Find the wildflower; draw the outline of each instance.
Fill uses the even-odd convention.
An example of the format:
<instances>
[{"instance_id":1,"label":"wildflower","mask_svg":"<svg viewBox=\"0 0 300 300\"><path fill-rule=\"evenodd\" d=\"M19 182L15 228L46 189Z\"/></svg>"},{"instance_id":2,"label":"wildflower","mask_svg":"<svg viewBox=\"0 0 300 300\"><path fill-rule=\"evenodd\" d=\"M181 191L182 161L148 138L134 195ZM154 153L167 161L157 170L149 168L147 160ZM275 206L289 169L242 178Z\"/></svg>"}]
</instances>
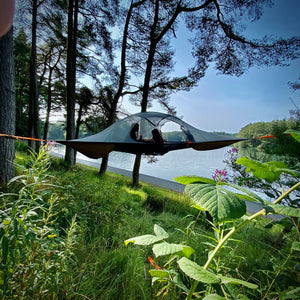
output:
<instances>
[{"instance_id":1,"label":"wildflower","mask_svg":"<svg viewBox=\"0 0 300 300\"><path fill-rule=\"evenodd\" d=\"M54 141L52 141L48 140L43 146L43 151L46 153L50 153L55 147L56 149L57 143Z\"/></svg>"},{"instance_id":2,"label":"wildflower","mask_svg":"<svg viewBox=\"0 0 300 300\"><path fill-rule=\"evenodd\" d=\"M222 170L216 169L214 174L213 176L213 180L214 178L215 182L228 182L227 172L226 170Z\"/></svg>"},{"instance_id":3,"label":"wildflower","mask_svg":"<svg viewBox=\"0 0 300 300\"><path fill-rule=\"evenodd\" d=\"M52 141L48 140L47 143L47 148L52 148L50 149L55 148L56 148L57 144L56 141Z\"/></svg>"}]
</instances>

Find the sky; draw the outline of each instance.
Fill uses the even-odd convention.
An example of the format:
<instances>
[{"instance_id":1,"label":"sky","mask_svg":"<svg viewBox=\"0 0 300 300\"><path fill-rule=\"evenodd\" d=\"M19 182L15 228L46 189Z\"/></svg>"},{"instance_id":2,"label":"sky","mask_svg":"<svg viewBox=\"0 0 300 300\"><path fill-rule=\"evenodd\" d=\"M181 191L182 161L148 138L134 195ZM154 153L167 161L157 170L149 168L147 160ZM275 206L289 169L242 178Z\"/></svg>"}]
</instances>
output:
<instances>
[{"instance_id":1,"label":"sky","mask_svg":"<svg viewBox=\"0 0 300 300\"><path fill-rule=\"evenodd\" d=\"M171 95L170 104L176 107L177 116L182 117L184 121L200 129L210 131L222 131L235 133L248 124L262 121L266 122L290 117L289 111L295 108L293 102L300 108L300 91L295 92L289 87L288 82L295 82L300 76L300 59L290 62L288 67L265 67L249 69L245 74L240 77L217 75L217 71L212 66L208 69L205 77L200 80L198 86L187 92L181 92ZM254 37L259 38L267 34L276 37L290 37L300 34L300 0L275 0L275 5L271 8L266 9L260 20L249 25L245 34ZM192 65L192 59L189 54L191 49L188 43L188 38L185 31L179 30L174 46L176 45L175 70L179 72ZM132 113L139 112L139 107L130 107L126 104L128 110ZM163 111L160 106L154 105L151 111Z\"/></svg>"}]
</instances>

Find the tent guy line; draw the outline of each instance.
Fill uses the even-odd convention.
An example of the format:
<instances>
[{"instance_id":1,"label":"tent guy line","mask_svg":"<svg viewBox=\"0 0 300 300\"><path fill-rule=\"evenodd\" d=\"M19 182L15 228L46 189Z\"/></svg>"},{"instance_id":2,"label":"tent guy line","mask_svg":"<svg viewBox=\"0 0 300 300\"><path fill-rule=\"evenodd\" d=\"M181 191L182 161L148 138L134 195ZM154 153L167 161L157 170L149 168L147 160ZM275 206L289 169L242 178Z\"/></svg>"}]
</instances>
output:
<instances>
[{"instance_id":1,"label":"tent guy line","mask_svg":"<svg viewBox=\"0 0 300 300\"><path fill-rule=\"evenodd\" d=\"M21 140L31 140L45 142L57 142L52 140L47 140L35 138L29 137L20 136L5 134L0 134L0 137L4 137L12 139ZM245 140L249 140L262 139L272 138L277 137L274 135L268 135L259 137L251 138L245 138ZM290 133L285 133L285 135L290 135Z\"/></svg>"},{"instance_id":2,"label":"tent guy line","mask_svg":"<svg viewBox=\"0 0 300 300\"><path fill-rule=\"evenodd\" d=\"M170 151L188 148L192 148L198 151L217 149L242 141L251 139L243 138L238 138L221 135L200 130L186 123L177 117L167 114L156 112L146 112L131 115L116 122L112 125L98 133L81 139L61 141L56 142L69 146L80 152L88 157L96 159L101 157L113 151L125 152L135 154L158 155L163 155ZM50 143L53 141L35 138L4 134L0 134L0 137L16 139L39 141L45 143ZM179 130L167 132L163 130L166 124L176 125ZM268 135L259 137L253 138L251 140L270 138L274 138L276 135Z\"/></svg>"}]
</instances>

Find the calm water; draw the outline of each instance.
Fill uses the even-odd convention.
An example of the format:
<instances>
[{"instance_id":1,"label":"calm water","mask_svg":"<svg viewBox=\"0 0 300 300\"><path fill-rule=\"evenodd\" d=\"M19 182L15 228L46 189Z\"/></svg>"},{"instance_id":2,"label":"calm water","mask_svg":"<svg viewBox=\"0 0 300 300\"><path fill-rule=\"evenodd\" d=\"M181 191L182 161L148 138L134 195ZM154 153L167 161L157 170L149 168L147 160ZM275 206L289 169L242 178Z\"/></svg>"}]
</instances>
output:
<instances>
[{"instance_id":1,"label":"calm water","mask_svg":"<svg viewBox=\"0 0 300 300\"><path fill-rule=\"evenodd\" d=\"M221 149L206 151L198 151L191 149L184 149L170 152L162 156L156 156L158 161L154 163L148 163L148 159L144 157L141 163L140 173L168 180L173 180L174 177L186 175L197 175L212 178L215 169L222 169L224 165L223 161L224 155L231 147L226 147ZM113 152L110 154L109 165L111 166L132 171L135 155L118 152ZM101 162L101 159L97 160L88 158L80 153L79 152L77 158L93 161L97 161ZM64 152L64 148L58 147L56 151L62 153Z\"/></svg>"}]
</instances>

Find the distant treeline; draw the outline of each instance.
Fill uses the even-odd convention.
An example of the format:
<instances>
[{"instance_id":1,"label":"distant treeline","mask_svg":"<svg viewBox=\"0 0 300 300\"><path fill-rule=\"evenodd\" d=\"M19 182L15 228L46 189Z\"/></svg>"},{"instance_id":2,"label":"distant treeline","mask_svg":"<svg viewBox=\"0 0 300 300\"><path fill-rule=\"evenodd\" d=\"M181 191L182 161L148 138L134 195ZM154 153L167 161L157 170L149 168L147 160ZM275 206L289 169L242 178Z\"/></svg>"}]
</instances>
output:
<instances>
[{"instance_id":1,"label":"distant treeline","mask_svg":"<svg viewBox=\"0 0 300 300\"><path fill-rule=\"evenodd\" d=\"M235 137L239 134L237 133L231 133L220 131L213 131L214 134L224 135L227 136Z\"/></svg>"}]
</instances>

